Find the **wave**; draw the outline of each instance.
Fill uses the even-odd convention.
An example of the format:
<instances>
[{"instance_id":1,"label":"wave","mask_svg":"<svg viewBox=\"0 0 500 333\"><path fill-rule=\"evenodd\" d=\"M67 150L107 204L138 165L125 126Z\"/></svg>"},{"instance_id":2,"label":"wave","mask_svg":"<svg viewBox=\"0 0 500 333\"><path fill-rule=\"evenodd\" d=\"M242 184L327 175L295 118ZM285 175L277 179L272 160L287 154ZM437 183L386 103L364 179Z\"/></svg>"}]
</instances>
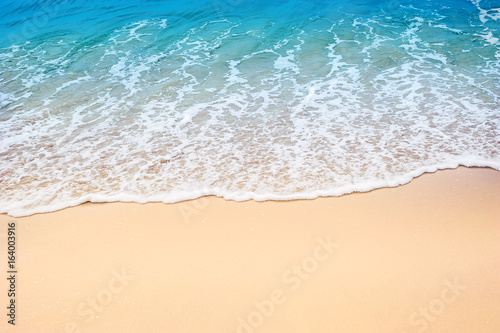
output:
<instances>
[{"instance_id":1,"label":"wave","mask_svg":"<svg viewBox=\"0 0 500 333\"><path fill-rule=\"evenodd\" d=\"M461 165L500 168L500 101L500 52L497 8L475 1L449 6L448 2L429 2L419 5L404 0L378 6L350 6L340 0L323 6L293 0L282 4L282 18L275 15L277 5L252 8L244 5L238 10L228 5L222 10L183 12L182 6L150 8L147 3L138 11L132 3L122 8L117 4L106 9L99 5L95 11L104 11L109 20L88 30L66 23L65 30L51 21L18 44L0 48L0 211L18 216L55 210L89 201L175 202L212 194L234 200L291 200L343 194L402 184L423 173ZM66 19L71 12L67 7L60 15L53 13L55 22ZM75 10L75 18L84 14ZM83 26L92 19L80 21Z\"/></svg>"}]
</instances>

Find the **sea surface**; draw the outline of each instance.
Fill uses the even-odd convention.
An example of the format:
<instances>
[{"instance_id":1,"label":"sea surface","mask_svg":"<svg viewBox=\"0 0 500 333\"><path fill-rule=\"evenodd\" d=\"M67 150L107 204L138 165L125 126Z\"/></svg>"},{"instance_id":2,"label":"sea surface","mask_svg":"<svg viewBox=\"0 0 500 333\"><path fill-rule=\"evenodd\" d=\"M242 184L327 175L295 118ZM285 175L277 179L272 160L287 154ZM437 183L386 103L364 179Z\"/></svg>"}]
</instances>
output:
<instances>
[{"instance_id":1,"label":"sea surface","mask_svg":"<svg viewBox=\"0 0 500 333\"><path fill-rule=\"evenodd\" d=\"M388 1L348 0L200 0L192 1L0 0L0 212L20 216L61 209L88 201L175 202L212 194L234 200L286 200L332 196L402 184L423 173L460 166L487 166L500 170L500 0L392 0Z\"/></svg>"}]
</instances>

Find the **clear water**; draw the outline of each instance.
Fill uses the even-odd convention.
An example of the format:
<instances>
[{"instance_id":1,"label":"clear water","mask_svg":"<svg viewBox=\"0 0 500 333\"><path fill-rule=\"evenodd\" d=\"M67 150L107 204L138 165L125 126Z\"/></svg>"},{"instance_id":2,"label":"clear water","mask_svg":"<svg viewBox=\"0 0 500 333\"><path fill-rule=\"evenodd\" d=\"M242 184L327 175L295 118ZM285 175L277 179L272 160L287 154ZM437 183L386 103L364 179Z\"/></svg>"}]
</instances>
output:
<instances>
[{"instance_id":1,"label":"clear water","mask_svg":"<svg viewBox=\"0 0 500 333\"><path fill-rule=\"evenodd\" d=\"M342 194L404 183L425 172L462 165L500 167L500 0L412 1L311 0L115 1L2 1L0 20L0 212L18 216L60 209L87 201L174 202L212 194L235 200L285 200Z\"/></svg>"}]
</instances>

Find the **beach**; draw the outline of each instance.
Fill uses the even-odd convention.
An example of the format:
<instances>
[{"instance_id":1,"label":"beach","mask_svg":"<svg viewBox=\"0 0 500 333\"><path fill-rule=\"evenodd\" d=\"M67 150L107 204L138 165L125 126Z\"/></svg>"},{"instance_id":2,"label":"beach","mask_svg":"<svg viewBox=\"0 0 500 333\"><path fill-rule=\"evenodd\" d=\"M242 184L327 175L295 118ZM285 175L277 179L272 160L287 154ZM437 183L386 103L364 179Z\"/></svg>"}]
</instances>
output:
<instances>
[{"instance_id":1,"label":"beach","mask_svg":"<svg viewBox=\"0 0 500 333\"><path fill-rule=\"evenodd\" d=\"M4 0L0 22L0 124L0 304L3 310L0 332L47 333L169 332L179 333L500 333L500 6L497 0L402 0L380 1L352 0L196 0L110 0L34 1Z\"/></svg>"},{"instance_id":2,"label":"beach","mask_svg":"<svg viewBox=\"0 0 500 333\"><path fill-rule=\"evenodd\" d=\"M463 332L492 333L500 331L498 312L500 305L500 173L492 168L461 168L423 175L402 186L334 197L292 201L237 202L215 197L205 197L173 204L153 203L89 203L55 212L15 218L2 213L0 220L2 271L7 260L6 234L9 223L15 222L16 244L16 326L9 325L5 314L0 324L2 332L281 332L395 332ZM8 281L4 277L0 283L2 307L6 313Z\"/></svg>"}]
</instances>

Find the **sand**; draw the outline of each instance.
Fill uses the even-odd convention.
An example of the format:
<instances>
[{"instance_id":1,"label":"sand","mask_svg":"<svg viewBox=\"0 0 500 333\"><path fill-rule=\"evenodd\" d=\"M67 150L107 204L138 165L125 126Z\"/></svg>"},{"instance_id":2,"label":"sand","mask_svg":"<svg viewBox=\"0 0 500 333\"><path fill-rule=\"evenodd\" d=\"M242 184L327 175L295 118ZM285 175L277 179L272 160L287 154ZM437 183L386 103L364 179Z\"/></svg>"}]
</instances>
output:
<instances>
[{"instance_id":1,"label":"sand","mask_svg":"<svg viewBox=\"0 0 500 333\"><path fill-rule=\"evenodd\" d=\"M128 203L86 204L56 212L21 218L0 215L0 259L3 277L8 276L6 235L8 222L15 221L17 239L16 326L7 324L8 282L5 277L0 284L0 299L4 313L0 325L0 332L236 332L338 333L500 332L500 172L485 168L462 168L423 175L404 186L345 196L286 202L235 202L213 197L175 204L140 204Z\"/></svg>"}]
</instances>

